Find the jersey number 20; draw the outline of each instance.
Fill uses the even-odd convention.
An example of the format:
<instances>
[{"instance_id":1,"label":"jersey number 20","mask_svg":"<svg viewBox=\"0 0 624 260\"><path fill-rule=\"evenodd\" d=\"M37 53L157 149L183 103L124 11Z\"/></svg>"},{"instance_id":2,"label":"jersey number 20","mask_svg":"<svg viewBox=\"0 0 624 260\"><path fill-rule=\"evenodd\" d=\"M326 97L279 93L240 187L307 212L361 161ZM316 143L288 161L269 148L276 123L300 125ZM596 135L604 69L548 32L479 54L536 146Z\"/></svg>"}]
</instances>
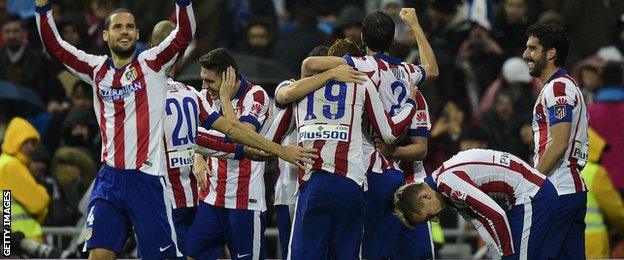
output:
<instances>
[{"instance_id":1,"label":"jersey number 20","mask_svg":"<svg viewBox=\"0 0 624 260\"><path fill-rule=\"evenodd\" d=\"M196 103L194 99L190 97L185 97L182 101L181 105L178 100L173 98L166 99L166 114L169 116L175 112L177 121L172 135L172 143L174 146L183 145L191 143L195 143L196 130L197 124L196 120L198 112L198 108ZM184 120L186 124L187 132L185 136L180 136L180 131ZM172 107L175 108L175 111L172 110Z\"/></svg>"}]
</instances>

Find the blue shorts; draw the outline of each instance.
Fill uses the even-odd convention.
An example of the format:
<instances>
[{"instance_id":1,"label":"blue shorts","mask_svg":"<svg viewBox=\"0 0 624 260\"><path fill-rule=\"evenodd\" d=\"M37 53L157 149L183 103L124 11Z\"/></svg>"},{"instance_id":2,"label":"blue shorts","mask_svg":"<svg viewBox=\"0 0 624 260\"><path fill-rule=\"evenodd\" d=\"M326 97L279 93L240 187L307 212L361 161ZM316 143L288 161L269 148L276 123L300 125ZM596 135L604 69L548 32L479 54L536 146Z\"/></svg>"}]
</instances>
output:
<instances>
[{"instance_id":1,"label":"blue shorts","mask_svg":"<svg viewBox=\"0 0 624 260\"><path fill-rule=\"evenodd\" d=\"M557 259L585 259L585 222L584 220L587 207L587 192L558 196L558 208L554 215L554 219L551 226L551 231L548 237L551 243L551 247L550 257Z\"/></svg>"},{"instance_id":2,"label":"blue shorts","mask_svg":"<svg viewBox=\"0 0 624 260\"><path fill-rule=\"evenodd\" d=\"M423 260L434 259L435 255L431 232L430 222L417 224L412 230L401 223L401 227L394 248L392 259L419 260Z\"/></svg>"},{"instance_id":3,"label":"blue shorts","mask_svg":"<svg viewBox=\"0 0 624 260\"><path fill-rule=\"evenodd\" d=\"M173 209L173 220L175 228L177 238L178 246L181 250L184 249L185 239L187 235L189 229L193 222L195 218L197 207L185 207L181 208Z\"/></svg>"},{"instance_id":4,"label":"blue shorts","mask_svg":"<svg viewBox=\"0 0 624 260\"><path fill-rule=\"evenodd\" d=\"M227 243L232 259L264 259L264 232L266 224L265 213L261 211L228 209L214 206L200 200L195 219L188 232L185 243L184 254L192 257L196 259L217 259L221 253L223 248Z\"/></svg>"},{"instance_id":5,"label":"blue shorts","mask_svg":"<svg viewBox=\"0 0 624 260\"><path fill-rule=\"evenodd\" d=\"M363 219L365 202L363 188L354 181L348 178L323 171L315 171L310 178L300 189L296 208L289 252L289 259L342 259L359 259L360 244L362 239Z\"/></svg>"},{"instance_id":6,"label":"blue shorts","mask_svg":"<svg viewBox=\"0 0 624 260\"><path fill-rule=\"evenodd\" d=\"M399 235L402 224L394 214L393 205L394 193L405 183L403 172L396 170L388 170L380 174L372 172L367 173L368 187L366 194L366 203L364 229L362 243L362 257L366 259L371 259L390 258L393 254L395 243Z\"/></svg>"},{"instance_id":7,"label":"blue shorts","mask_svg":"<svg viewBox=\"0 0 624 260\"><path fill-rule=\"evenodd\" d=\"M291 232L292 222L292 210L294 210L294 205L275 205L274 209L277 215L277 223L279 234L279 238L281 258L285 260L288 254L289 240Z\"/></svg>"},{"instance_id":8,"label":"blue shorts","mask_svg":"<svg viewBox=\"0 0 624 260\"><path fill-rule=\"evenodd\" d=\"M513 241L514 254L509 256L504 257L504 259L548 259L548 250L551 246L552 238L549 234L551 227L556 224L554 218L558 205L557 190L547 178L540 189L532 199L531 197L531 203L527 203L523 205L517 205L506 211L512 235Z\"/></svg>"},{"instance_id":9,"label":"blue shorts","mask_svg":"<svg viewBox=\"0 0 624 260\"><path fill-rule=\"evenodd\" d=\"M94 248L101 248L120 253L123 245L130 233L130 229L133 225L138 239L139 254L145 259L158 259L178 257L182 256L178 249L176 235L173 224L171 200L164 194L165 186L164 177L149 175L137 170L124 170L103 166L97 174L89 202L87 211L85 251Z\"/></svg>"}]
</instances>

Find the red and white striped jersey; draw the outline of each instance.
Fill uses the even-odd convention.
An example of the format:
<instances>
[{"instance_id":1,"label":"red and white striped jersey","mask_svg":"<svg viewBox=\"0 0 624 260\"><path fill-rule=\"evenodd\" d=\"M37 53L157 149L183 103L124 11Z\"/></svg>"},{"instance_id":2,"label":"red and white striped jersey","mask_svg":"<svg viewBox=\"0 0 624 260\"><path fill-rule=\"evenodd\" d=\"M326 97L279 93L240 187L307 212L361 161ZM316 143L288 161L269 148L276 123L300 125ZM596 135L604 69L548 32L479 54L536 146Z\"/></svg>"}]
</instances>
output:
<instances>
[{"instance_id":1,"label":"red and white striped jersey","mask_svg":"<svg viewBox=\"0 0 624 260\"><path fill-rule=\"evenodd\" d=\"M266 211L265 192L265 187L263 175L265 166L264 162L253 161L247 158L229 159L210 157L208 163L213 175L208 180L208 189L200 191L200 199L209 204L216 206L230 209L253 210ZM231 102L240 121L254 125L258 132L269 115L269 98L267 94L260 86L248 82L240 76L241 85ZM230 139L216 130L209 130L208 134L214 138L222 138L223 142L235 146L242 147L232 143ZM208 101L215 110L221 111L221 100L213 100L202 90L202 95L207 96ZM242 148L238 154L242 155Z\"/></svg>"},{"instance_id":2,"label":"red and white striped jersey","mask_svg":"<svg viewBox=\"0 0 624 260\"><path fill-rule=\"evenodd\" d=\"M292 105L288 105L284 107L280 107L273 101L272 110L272 119L270 124L265 124L266 128L262 132L263 136L271 141L285 145L297 145L297 131L295 131L294 109ZM297 178L299 170L298 167L290 163L279 158L276 158L277 165L276 170L276 179L275 188L274 205L294 205L296 202L296 192L298 187ZM275 94L282 88L292 84L295 80L287 80L280 83L275 90Z\"/></svg>"},{"instance_id":3,"label":"red and white striped jersey","mask_svg":"<svg viewBox=\"0 0 624 260\"><path fill-rule=\"evenodd\" d=\"M409 99L404 108L392 119L383 108L373 81L369 80L363 84L356 84L333 81L312 93L296 104L295 111L296 123L298 131L298 144L304 147L317 149L319 158L311 165L307 165L300 181L307 181L314 171L322 170L352 179L359 185L363 185L366 180L366 169L364 163L362 149L362 119L364 112L375 133L379 133L386 142L392 143L403 131L409 124L415 111L415 105L413 100Z\"/></svg>"},{"instance_id":4,"label":"red and white striped jersey","mask_svg":"<svg viewBox=\"0 0 624 260\"><path fill-rule=\"evenodd\" d=\"M421 85L427 77L425 71L421 66L403 62L396 58L380 53L370 56L356 57L346 56L344 57L348 64L358 70L366 73L373 82L379 93L381 101L386 112L393 116L400 111L408 97L412 85ZM394 169L399 170L398 163L386 158L375 150L374 143L369 139L365 139L364 144L364 154L365 158L370 158L370 161L365 163L370 163L369 171L380 173L386 170Z\"/></svg>"},{"instance_id":5,"label":"red and white striped jersey","mask_svg":"<svg viewBox=\"0 0 624 260\"><path fill-rule=\"evenodd\" d=\"M408 137L429 137L431 126L430 117L427 103L420 91L416 91L415 99L417 108L408 132ZM421 181L427 176L422 161L402 161L399 162L400 171L403 171L406 183L412 183L416 181Z\"/></svg>"},{"instance_id":6,"label":"red and white striped jersey","mask_svg":"<svg viewBox=\"0 0 624 260\"><path fill-rule=\"evenodd\" d=\"M559 195L563 195L587 191L586 186L580 174L580 168L584 166L588 158L588 121L587 110L583 95L575 81L570 77L564 69L559 69L545 84L536 102L533 112L534 116L532 125L534 136L534 165L537 166L546 149L552 140L550 127L561 122L570 122L570 136L568 140L568 148L557 163L549 179L556 188Z\"/></svg>"},{"instance_id":7,"label":"red and white striped jersey","mask_svg":"<svg viewBox=\"0 0 624 260\"><path fill-rule=\"evenodd\" d=\"M486 242L504 256L514 253L513 242L509 223L506 213L512 206L531 203L531 199L539 191L546 177L516 156L500 151L480 149L471 149L457 154L442 164L442 166L425 179L428 184L442 194L462 216L471 222L477 229Z\"/></svg>"},{"instance_id":8,"label":"red and white striped jersey","mask_svg":"<svg viewBox=\"0 0 624 260\"><path fill-rule=\"evenodd\" d=\"M197 91L193 88L169 78L167 81L168 89L165 109L164 132L165 154L167 170L165 177L167 185L167 191L172 199L173 208L180 208L197 206L198 196L198 191L197 180L192 172L192 168L194 160L194 154L198 125L210 129L211 125L220 117L219 113L211 108L205 98Z\"/></svg>"},{"instance_id":9,"label":"red and white striped jersey","mask_svg":"<svg viewBox=\"0 0 624 260\"><path fill-rule=\"evenodd\" d=\"M102 136L102 147L101 160L109 166L121 169L137 169L151 175L163 175L166 169L163 139L163 120L167 88L165 71L173 64L178 53L186 47L192 39L195 29L195 21L191 4L189 0L177 0L177 28L159 45L137 55L131 63L122 68L115 68L111 59L106 56L91 55L77 49L61 39L54 23L50 4L37 8L37 24L44 47L50 55L60 61L75 75L93 86L94 108Z\"/></svg>"}]
</instances>

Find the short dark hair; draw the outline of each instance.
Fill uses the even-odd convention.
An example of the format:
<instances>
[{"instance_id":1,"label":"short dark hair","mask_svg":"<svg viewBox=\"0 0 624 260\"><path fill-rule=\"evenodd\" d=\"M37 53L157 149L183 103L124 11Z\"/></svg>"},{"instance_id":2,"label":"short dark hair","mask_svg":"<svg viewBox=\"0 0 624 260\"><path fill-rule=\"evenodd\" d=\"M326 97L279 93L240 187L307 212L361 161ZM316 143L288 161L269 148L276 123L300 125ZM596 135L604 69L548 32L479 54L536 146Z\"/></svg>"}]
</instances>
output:
<instances>
[{"instance_id":1,"label":"short dark hair","mask_svg":"<svg viewBox=\"0 0 624 260\"><path fill-rule=\"evenodd\" d=\"M309 53L307 57L322 56L327 56L328 51L328 47L324 45L320 45L315 47L309 52Z\"/></svg>"},{"instance_id":2,"label":"short dark hair","mask_svg":"<svg viewBox=\"0 0 624 260\"><path fill-rule=\"evenodd\" d=\"M602 71L601 79L604 86L621 86L624 84L623 69L622 63L618 62L608 62L603 66Z\"/></svg>"},{"instance_id":3,"label":"short dark hair","mask_svg":"<svg viewBox=\"0 0 624 260\"><path fill-rule=\"evenodd\" d=\"M212 50L199 58L199 62L202 68L215 71L218 74L223 73L228 67L232 66L237 74L238 72L238 68L234 58L226 49L221 47L222 48L217 48Z\"/></svg>"},{"instance_id":4,"label":"short dark hair","mask_svg":"<svg viewBox=\"0 0 624 260\"><path fill-rule=\"evenodd\" d=\"M114 14L123 13L127 13L132 14L132 13L129 9L125 8L117 8L108 14L107 18L105 19L104 30L108 30L111 22L112 17Z\"/></svg>"},{"instance_id":5,"label":"short dark hair","mask_svg":"<svg viewBox=\"0 0 624 260\"><path fill-rule=\"evenodd\" d=\"M364 42L369 49L376 52L385 52L389 50L392 44L394 39L395 28L395 24L390 16L380 11L377 11L370 14L365 17L362 23L362 34Z\"/></svg>"},{"instance_id":6,"label":"short dark hair","mask_svg":"<svg viewBox=\"0 0 624 260\"><path fill-rule=\"evenodd\" d=\"M25 29L24 22L19 15L15 14L10 14L4 19L3 19L1 24L0 25L1 26L3 26L8 23L15 22L19 22L20 25L22 29Z\"/></svg>"},{"instance_id":7,"label":"short dark hair","mask_svg":"<svg viewBox=\"0 0 624 260\"><path fill-rule=\"evenodd\" d=\"M538 39L540 43L543 47L543 50L546 51L552 48L556 50L555 65L561 68L564 64L568 53L569 47L569 40L568 36L564 27L552 24L542 24L536 23L531 26L526 32L526 36L532 36Z\"/></svg>"},{"instance_id":8,"label":"short dark hair","mask_svg":"<svg viewBox=\"0 0 624 260\"><path fill-rule=\"evenodd\" d=\"M363 56L363 53L360 47L350 39L348 38L344 38L346 39L340 39L335 42L329 49L327 53L328 56L334 56L341 57L345 55L356 56L356 57Z\"/></svg>"}]
</instances>

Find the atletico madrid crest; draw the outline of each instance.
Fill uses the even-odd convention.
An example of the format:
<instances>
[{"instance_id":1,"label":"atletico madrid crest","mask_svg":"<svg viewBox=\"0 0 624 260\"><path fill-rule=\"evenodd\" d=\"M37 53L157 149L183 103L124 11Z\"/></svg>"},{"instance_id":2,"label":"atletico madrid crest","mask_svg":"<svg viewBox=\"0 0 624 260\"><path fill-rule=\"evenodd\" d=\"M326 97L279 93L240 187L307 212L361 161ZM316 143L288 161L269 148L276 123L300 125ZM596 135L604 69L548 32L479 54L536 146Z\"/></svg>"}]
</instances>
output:
<instances>
[{"instance_id":1,"label":"atletico madrid crest","mask_svg":"<svg viewBox=\"0 0 624 260\"><path fill-rule=\"evenodd\" d=\"M566 107L565 105L557 105L559 106L555 106L554 109L555 117L560 120L566 117L567 114Z\"/></svg>"}]
</instances>

